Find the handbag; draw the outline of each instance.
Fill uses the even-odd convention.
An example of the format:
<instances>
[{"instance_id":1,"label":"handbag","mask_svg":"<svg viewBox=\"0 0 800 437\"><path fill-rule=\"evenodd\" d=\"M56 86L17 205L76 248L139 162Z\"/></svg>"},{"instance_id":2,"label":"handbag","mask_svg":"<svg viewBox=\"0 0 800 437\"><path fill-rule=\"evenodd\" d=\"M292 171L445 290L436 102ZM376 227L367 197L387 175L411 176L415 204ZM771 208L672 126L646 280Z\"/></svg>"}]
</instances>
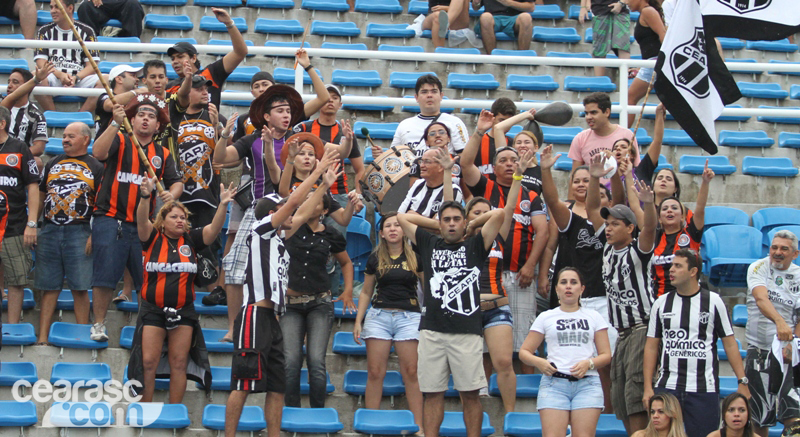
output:
<instances>
[{"instance_id":1,"label":"handbag","mask_svg":"<svg viewBox=\"0 0 800 437\"><path fill-rule=\"evenodd\" d=\"M253 184L253 179L250 179L239 187L234 197L234 201L240 206L243 211L246 210L252 206L254 199L252 190Z\"/></svg>"},{"instance_id":2,"label":"handbag","mask_svg":"<svg viewBox=\"0 0 800 437\"><path fill-rule=\"evenodd\" d=\"M196 256L197 260L197 272L194 280L194 284L199 287L206 287L214 283L218 280L218 274L216 266L212 260L204 256L199 251Z\"/></svg>"}]
</instances>

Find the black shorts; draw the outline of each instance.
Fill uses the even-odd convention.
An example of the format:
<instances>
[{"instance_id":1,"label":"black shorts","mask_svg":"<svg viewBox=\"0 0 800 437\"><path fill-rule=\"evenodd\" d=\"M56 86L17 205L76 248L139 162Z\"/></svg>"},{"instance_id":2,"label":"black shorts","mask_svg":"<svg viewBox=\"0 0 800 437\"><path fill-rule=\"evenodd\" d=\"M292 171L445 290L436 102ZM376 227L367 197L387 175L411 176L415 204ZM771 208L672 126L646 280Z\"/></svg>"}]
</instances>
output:
<instances>
[{"instance_id":1,"label":"black shorts","mask_svg":"<svg viewBox=\"0 0 800 437\"><path fill-rule=\"evenodd\" d=\"M144 326L155 326L167 330L171 329L178 326L194 326L198 319L198 315L195 310L193 302L179 309L167 309L161 308L149 302L141 300L139 312Z\"/></svg>"},{"instance_id":2,"label":"black shorts","mask_svg":"<svg viewBox=\"0 0 800 437\"><path fill-rule=\"evenodd\" d=\"M14 7L16 2L11 0L7 0L0 3L0 16L7 17L18 21L19 17L14 11Z\"/></svg>"},{"instance_id":3,"label":"black shorts","mask_svg":"<svg viewBox=\"0 0 800 437\"><path fill-rule=\"evenodd\" d=\"M232 360L231 379L231 390L240 390L256 393L266 392L285 393L286 389L285 376L285 360L282 331L273 309L253 305L249 305L242 308L235 320L233 338L235 348Z\"/></svg>"}]
</instances>

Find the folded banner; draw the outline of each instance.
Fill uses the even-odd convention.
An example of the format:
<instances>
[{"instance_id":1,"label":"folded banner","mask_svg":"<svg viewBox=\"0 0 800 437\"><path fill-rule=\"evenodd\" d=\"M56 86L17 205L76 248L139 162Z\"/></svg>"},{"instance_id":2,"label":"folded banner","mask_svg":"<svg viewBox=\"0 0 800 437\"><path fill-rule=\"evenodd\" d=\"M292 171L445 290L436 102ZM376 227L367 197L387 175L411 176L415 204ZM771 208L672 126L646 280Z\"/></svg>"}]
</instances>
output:
<instances>
[{"instance_id":1,"label":"folded banner","mask_svg":"<svg viewBox=\"0 0 800 437\"><path fill-rule=\"evenodd\" d=\"M700 0L701 12L705 19L706 30L715 37L731 37L749 40L779 40L800 32L800 5L798 0Z\"/></svg>"},{"instance_id":2,"label":"folded banner","mask_svg":"<svg viewBox=\"0 0 800 437\"><path fill-rule=\"evenodd\" d=\"M678 0L673 17L682 17L682 20L672 20L664 39L656 66L656 79L655 88L659 98L669 112L697 145L712 154L717 154L717 143L714 122L726 105L736 101L741 97L738 87L719 54L713 39L705 30L698 0Z\"/></svg>"}]
</instances>

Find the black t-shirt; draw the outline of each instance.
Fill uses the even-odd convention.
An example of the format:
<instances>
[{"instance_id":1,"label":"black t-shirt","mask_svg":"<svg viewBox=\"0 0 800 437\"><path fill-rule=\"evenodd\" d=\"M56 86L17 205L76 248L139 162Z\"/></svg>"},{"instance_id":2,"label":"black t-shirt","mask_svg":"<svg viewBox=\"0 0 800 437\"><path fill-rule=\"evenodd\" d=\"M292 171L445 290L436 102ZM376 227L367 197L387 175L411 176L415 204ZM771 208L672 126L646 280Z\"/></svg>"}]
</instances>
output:
<instances>
[{"instance_id":1,"label":"black t-shirt","mask_svg":"<svg viewBox=\"0 0 800 437\"><path fill-rule=\"evenodd\" d=\"M327 259L333 254L344 252L346 248L345 238L336 230L331 227L326 226L322 232L315 232L306 224L302 224L293 236L287 240L285 244L290 257L288 273L288 288L303 294L317 294L330 290L330 280L326 268Z\"/></svg>"},{"instance_id":2,"label":"black t-shirt","mask_svg":"<svg viewBox=\"0 0 800 437\"><path fill-rule=\"evenodd\" d=\"M429 0L428 3L429 7L428 8L428 14L432 13L432 8L435 6L449 6L450 4L450 0Z\"/></svg>"},{"instance_id":3,"label":"black t-shirt","mask_svg":"<svg viewBox=\"0 0 800 437\"><path fill-rule=\"evenodd\" d=\"M586 219L572 212L570 222L565 230L559 230L558 253L554 270L555 274L561 269L568 266L575 267L580 271L584 278L585 289L582 297L602 297L606 295L602 274L603 260L602 256L603 250L603 244L598 238L592 224ZM555 275L550 288L555 291ZM550 295L555 297L555 292Z\"/></svg>"},{"instance_id":4,"label":"black t-shirt","mask_svg":"<svg viewBox=\"0 0 800 437\"><path fill-rule=\"evenodd\" d=\"M337 201L332 197L330 189L326 195L330 203L330 208L328 211L328 216L334 212L342 208L338 201ZM293 191L304 182L301 180L294 175L293 175L291 179L291 186L290 191ZM323 181L318 180L315 185L316 188L321 185Z\"/></svg>"},{"instance_id":5,"label":"black t-shirt","mask_svg":"<svg viewBox=\"0 0 800 437\"><path fill-rule=\"evenodd\" d=\"M486 12L490 13L494 15L512 16L519 15L521 11L511 7L508 7L502 4L497 0L482 0ZM516 0L522 2L534 3L534 0Z\"/></svg>"},{"instance_id":6,"label":"black t-shirt","mask_svg":"<svg viewBox=\"0 0 800 437\"><path fill-rule=\"evenodd\" d=\"M522 186L530 191L534 192L538 195L540 195L542 190L541 187L542 183L541 178L541 166L536 166L527 169L523 174L523 179L521 182Z\"/></svg>"},{"instance_id":7,"label":"black t-shirt","mask_svg":"<svg viewBox=\"0 0 800 437\"><path fill-rule=\"evenodd\" d=\"M369 257L366 265L365 274L374 275L376 280L376 289L372 302L374 308L393 308L416 312L420 312L416 289L419 279L417 275L410 270L404 253L396 258L392 258L392 264L383 269L379 269L379 259L374 251ZM417 272L422 272L422 266L418 263Z\"/></svg>"},{"instance_id":8,"label":"black t-shirt","mask_svg":"<svg viewBox=\"0 0 800 437\"><path fill-rule=\"evenodd\" d=\"M212 85L208 88L209 96L209 101L215 105L219 110L221 99L221 89L230 74L225 70L224 66L223 59L219 59L196 73L212 81ZM176 94L181 85L183 79L179 77L167 83L166 93L170 94ZM174 95L170 98L177 98Z\"/></svg>"},{"instance_id":9,"label":"black t-shirt","mask_svg":"<svg viewBox=\"0 0 800 437\"><path fill-rule=\"evenodd\" d=\"M95 113L94 121L95 119L95 130L96 132L95 139L99 138L109 125L113 117L112 112L106 111L104 108L104 102L109 99L108 93L102 93L99 97L96 103ZM120 125L120 131L125 129Z\"/></svg>"},{"instance_id":10,"label":"black t-shirt","mask_svg":"<svg viewBox=\"0 0 800 437\"><path fill-rule=\"evenodd\" d=\"M644 154L641 159L639 165L635 169L635 175L638 180L643 181L649 186L651 185L653 175L658 164L653 162L650 158L649 154Z\"/></svg>"},{"instance_id":11,"label":"black t-shirt","mask_svg":"<svg viewBox=\"0 0 800 437\"><path fill-rule=\"evenodd\" d=\"M9 136L5 143L0 145L0 189L6 194L8 207L7 224L5 236L9 237L23 235L27 221L27 185L38 183L40 179L36 162L27 144L15 138ZM38 202L40 199L31 199L31 202Z\"/></svg>"},{"instance_id":12,"label":"black t-shirt","mask_svg":"<svg viewBox=\"0 0 800 437\"><path fill-rule=\"evenodd\" d=\"M239 116L236 123L236 129L233 135L233 142L235 142L247 135L251 135L255 132L255 128L251 122L248 114L249 108L247 112Z\"/></svg>"},{"instance_id":13,"label":"black t-shirt","mask_svg":"<svg viewBox=\"0 0 800 437\"><path fill-rule=\"evenodd\" d=\"M43 215L45 220L51 223L59 225L89 223L93 212L97 188L100 184L104 169L104 165L94 157L88 154L76 157L70 157L64 154L51 159L45 166L39 186L40 192L46 194Z\"/></svg>"},{"instance_id":14,"label":"black t-shirt","mask_svg":"<svg viewBox=\"0 0 800 437\"><path fill-rule=\"evenodd\" d=\"M591 0L590 8L593 15L599 16L606 15L611 13L611 9L609 6L617 2L617 0Z\"/></svg>"},{"instance_id":15,"label":"black t-shirt","mask_svg":"<svg viewBox=\"0 0 800 437\"><path fill-rule=\"evenodd\" d=\"M184 203L201 202L213 207L219 206L219 181L215 171L212 167L212 158L216 142L215 128L212 123L208 110L204 109L198 113L188 113L187 109L180 106L176 98L169 102L171 128L179 154L176 158L184 186L180 201Z\"/></svg>"},{"instance_id":16,"label":"black t-shirt","mask_svg":"<svg viewBox=\"0 0 800 437\"><path fill-rule=\"evenodd\" d=\"M483 327L480 306L480 272L488 253L480 233L459 243L449 244L445 240L418 227L415 235L416 241L416 249L424 269L424 303L420 328L438 332L482 335Z\"/></svg>"}]
</instances>

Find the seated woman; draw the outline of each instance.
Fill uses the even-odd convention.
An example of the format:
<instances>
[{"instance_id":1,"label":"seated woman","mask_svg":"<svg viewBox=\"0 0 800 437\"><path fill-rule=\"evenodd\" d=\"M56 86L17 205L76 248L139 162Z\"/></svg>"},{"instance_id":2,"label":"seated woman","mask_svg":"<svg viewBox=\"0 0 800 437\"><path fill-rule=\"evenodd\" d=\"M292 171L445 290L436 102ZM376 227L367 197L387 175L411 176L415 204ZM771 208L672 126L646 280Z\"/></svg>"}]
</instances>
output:
<instances>
[{"instance_id":1,"label":"seated woman","mask_svg":"<svg viewBox=\"0 0 800 437\"><path fill-rule=\"evenodd\" d=\"M721 409L721 414L723 421L721 428L710 433L707 437L756 437L750 418L750 409L748 399L742 394L738 392L734 392L726 397L723 401Z\"/></svg>"},{"instance_id":2,"label":"seated woman","mask_svg":"<svg viewBox=\"0 0 800 437\"><path fill-rule=\"evenodd\" d=\"M648 408L650 420L646 428L635 432L631 437L686 437L686 433L684 428L683 415L678 401L672 394L666 393L660 393L651 397L649 403Z\"/></svg>"}]
</instances>

